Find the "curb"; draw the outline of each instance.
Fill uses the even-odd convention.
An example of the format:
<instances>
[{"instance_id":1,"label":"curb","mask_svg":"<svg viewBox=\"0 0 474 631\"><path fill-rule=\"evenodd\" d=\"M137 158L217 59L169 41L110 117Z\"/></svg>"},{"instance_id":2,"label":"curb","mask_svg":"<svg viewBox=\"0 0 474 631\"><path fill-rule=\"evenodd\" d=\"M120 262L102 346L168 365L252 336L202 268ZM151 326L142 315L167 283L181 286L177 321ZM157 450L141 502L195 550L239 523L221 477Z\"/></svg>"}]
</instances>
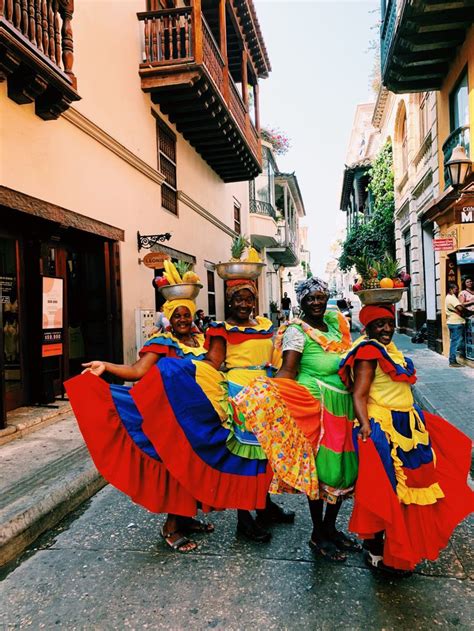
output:
<instances>
[{"instance_id":1,"label":"curb","mask_svg":"<svg viewBox=\"0 0 474 631\"><path fill-rule=\"evenodd\" d=\"M16 515L0 526L0 567L6 564L14 559L47 530L53 527L67 515L104 487L107 483L93 466L79 475L42 498L31 507Z\"/></svg>"}]
</instances>

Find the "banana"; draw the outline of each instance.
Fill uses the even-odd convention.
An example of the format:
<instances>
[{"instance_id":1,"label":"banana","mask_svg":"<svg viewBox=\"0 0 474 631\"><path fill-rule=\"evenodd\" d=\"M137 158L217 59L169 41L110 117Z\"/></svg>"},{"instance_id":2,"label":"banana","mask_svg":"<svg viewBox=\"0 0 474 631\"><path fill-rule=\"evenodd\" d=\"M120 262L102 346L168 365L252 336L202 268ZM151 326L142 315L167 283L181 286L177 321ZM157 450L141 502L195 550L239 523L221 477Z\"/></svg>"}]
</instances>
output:
<instances>
[{"instance_id":1,"label":"banana","mask_svg":"<svg viewBox=\"0 0 474 631\"><path fill-rule=\"evenodd\" d=\"M261 260L258 253L256 249L252 247L250 247L248 251L248 255L246 260L249 262L261 262Z\"/></svg>"},{"instance_id":2,"label":"banana","mask_svg":"<svg viewBox=\"0 0 474 631\"><path fill-rule=\"evenodd\" d=\"M164 262L164 267L165 271L164 274L170 284L176 284L172 271L170 268L170 263L167 259Z\"/></svg>"},{"instance_id":3,"label":"banana","mask_svg":"<svg viewBox=\"0 0 474 631\"><path fill-rule=\"evenodd\" d=\"M175 283L171 276L166 271L162 273L164 274L163 275L166 279L170 285L176 284Z\"/></svg>"},{"instance_id":4,"label":"banana","mask_svg":"<svg viewBox=\"0 0 474 631\"><path fill-rule=\"evenodd\" d=\"M174 264L170 261L169 262L169 266L170 272L172 275L174 279L176 284L180 284L182 283L182 279L177 269Z\"/></svg>"}]
</instances>

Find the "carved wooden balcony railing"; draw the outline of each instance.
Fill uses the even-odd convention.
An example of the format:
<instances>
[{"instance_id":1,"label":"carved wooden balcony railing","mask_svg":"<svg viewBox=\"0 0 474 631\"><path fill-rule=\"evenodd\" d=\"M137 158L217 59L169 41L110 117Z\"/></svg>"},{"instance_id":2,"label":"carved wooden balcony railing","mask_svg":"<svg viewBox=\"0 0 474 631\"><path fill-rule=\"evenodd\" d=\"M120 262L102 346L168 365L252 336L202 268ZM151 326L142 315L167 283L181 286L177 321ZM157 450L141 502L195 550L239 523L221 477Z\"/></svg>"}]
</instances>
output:
<instances>
[{"instance_id":1,"label":"carved wooden balcony railing","mask_svg":"<svg viewBox=\"0 0 474 631\"><path fill-rule=\"evenodd\" d=\"M150 93L153 102L159 105L162 111L224 181L228 182L253 179L261 170L261 148L259 135L250 118L248 108L230 74L226 59L203 15L195 6L144 12L137 14L143 28L143 58L139 68L143 90Z\"/></svg>"},{"instance_id":2,"label":"carved wooden balcony railing","mask_svg":"<svg viewBox=\"0 0 474 631\"><path fill-rule=\"evenodd\" d=\"M446 0L442 3L438 0L382 0L382 17L380 39L382 82L390 91L398 93L418 92L434 90L439 90L457 53L458 46L465 40L466 32L474 23L474 0Z\"/></svg>"},{"instance_id":3,"label":"carved wooden balcony railing","mask_svg":"<svg viewBox=\"0 0 474 631\"><path fill-rule=\"evenodd\" d=\"M0 0L0 81L7 80L9 98L20 104L35 102L35 110L37 115L46 120L55 119L73 102L80 98L76 91L76 79L73 73L73 43L71 23L73 15L73 0Z\"/></svg>"}]
</instances>

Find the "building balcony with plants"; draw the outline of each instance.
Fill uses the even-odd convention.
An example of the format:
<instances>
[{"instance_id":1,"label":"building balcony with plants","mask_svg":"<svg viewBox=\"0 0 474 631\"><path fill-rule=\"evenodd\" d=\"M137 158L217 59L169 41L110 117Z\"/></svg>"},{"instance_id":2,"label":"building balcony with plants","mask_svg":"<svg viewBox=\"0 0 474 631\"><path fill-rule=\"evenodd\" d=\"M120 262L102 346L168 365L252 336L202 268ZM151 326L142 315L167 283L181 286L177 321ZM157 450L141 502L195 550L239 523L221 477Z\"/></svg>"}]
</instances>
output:
<instances>
[{"instance_id":1,"label":"building balcony with plants","mask_svg":"<svg viewBox=\"0 0 474 631\"><path fill-rule=\"evenodd\" d=\"M218 0L213 3L195 0L185 6L163 9L158 8L156 0L149 0L149 10L138 14L142 35L142 58L139 68L142 88L169 118L179 131L225 182L250 180L256 177L262 168L260 136L258 80L269 76L270 64L252 0Z\"/></svg>"}]
</instances>

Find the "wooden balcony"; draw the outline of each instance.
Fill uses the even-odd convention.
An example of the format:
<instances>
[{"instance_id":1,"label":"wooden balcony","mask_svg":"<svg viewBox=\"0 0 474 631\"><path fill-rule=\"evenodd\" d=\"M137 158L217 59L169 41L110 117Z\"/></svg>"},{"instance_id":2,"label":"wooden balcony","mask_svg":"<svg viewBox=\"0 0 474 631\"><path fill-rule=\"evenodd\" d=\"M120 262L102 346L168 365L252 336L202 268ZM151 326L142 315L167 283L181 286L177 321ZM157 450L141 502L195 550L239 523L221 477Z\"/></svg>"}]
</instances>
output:
<instances>
[{"instance_id":1,"label":"wooden balcony","mask_svg":"<svg viewBox=\"0 0 474 631\"><path fill-rule=\"evenodd\" d=\"M416 0L382 0L381 49L381 60L382 82L392 92L403 93L439 90L456 55L458 47L464 42L467 29L474 23L474 0Z\"/></svg>"},{"instance_id":2,"label":"wooden balcony","mask_svg":"<svg viewBox=\"0 0 474 631\"><path fill-rule=\"evenodd\" d=\"M261 171L261 148L259 135L250 118L248 106L232 78L225 52L225 26L219 46L200 9L200 3L196 2L192 7L179 8L139 13L138 17L143 29L143 60L139 68L142 88L169 118L179 131L225 182L251 180ZM242 84L246 85L246 61L242 76Z\"/></svg>"},{"instance_id":3,"label":"wooden balcony","mask_svg":"<svg viewBox=\"0 0 474 631\"><path fill-rule=\"evenodd\" d=\"M276 211L271 203L255 199L250 199L250 221L249 230L252 243L258 248L267 247L265 248L279 246L277 219Z\"/></svg>"},{"instance_id":4,"label":"wooden balcony","mask_svg":"<svg viewBox=\"0 0 474 631\"><path fill-rule=\"evenodd\" d=\"M35 113L45 120L55 119L75 101L81 99L76 91L76 80L72 70L73 62L73 43L71 23L73 12L73 0L0 0L0 81L7 80L8 96L17 103L22 104L35 102Z\"/></svg>"}]
</instances>

